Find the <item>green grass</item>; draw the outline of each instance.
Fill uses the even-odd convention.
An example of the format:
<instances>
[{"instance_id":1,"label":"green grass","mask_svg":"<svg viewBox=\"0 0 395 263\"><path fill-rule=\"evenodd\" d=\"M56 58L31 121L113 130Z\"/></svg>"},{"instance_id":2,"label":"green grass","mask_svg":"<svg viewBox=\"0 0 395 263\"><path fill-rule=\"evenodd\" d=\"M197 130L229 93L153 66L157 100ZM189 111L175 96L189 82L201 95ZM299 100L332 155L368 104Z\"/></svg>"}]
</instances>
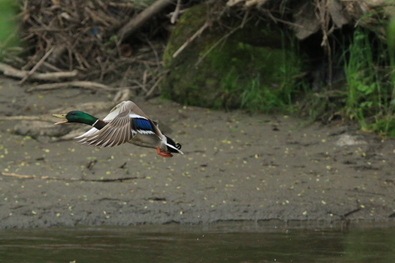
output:
<instances>
[{"instance_id":1,"label":"green grass","mask_svg":"<svg viewBox=\"0 0 395 263\"><path fill-rule=\"evenodd\" d=\"M390 63L390 77L392 84L394 84L395 84L395 16L388 22L387 31L387 40L388 48ZM392 93L392 97L394 97L395 93L395 86L393 85L394 88L393 92ZM394 98L391 102L392 105L394 105Z\"/></svg>"},{"instance_id":2,"label":"green grass","mask_svg":"<svg viewBox=\"0 0 395 263\"><path fill-rule=\"evenodd\" d=\"M237 88L242 91L240 97L241 101L240 107L251 112L275 112L292 113L294 109L292 98L299 93L301 84L294 79L300 72L301 68L300 64L302 60L298 57L298 48L295 39L285 32L282 32L282 48L275 51L269 51L267 56L272 56L276 59L265 59L267 65L275 70L271 72L271 77L276 81L272 81L266 76L262 76L261 72L254 75L250 74L245 80L246 85Z\"/></svg>"},{"instance_id":3,"label":"green grass","mask_svg":"<svg viewBox=\"0 0 395 263\"><path fill-rule=\"evenodd\" d=\"M375 72L371 70L374 66L372 50L367 34L366 34L360 30L356 30L353 38L353 42L349 47L349 57L345 67L345 71L347 82L348 94L346 101L345 114L351 119L356 119L360 124L362 129L367 129L367 125L365 121L365 116L369 114L369 110L372 110L373 104L377 99L376 95L380 95L380 89L375 80L377 77Z\"/></svg>"},{"instance_id":4,"label":"green grass","mask_svg":"<svg viewBox=\"0 0 395 263\"><path fill-rule=\"evenodd\" d=\"M241 108L246 109L252 112L266 112L271 111L282 108L285 104L278 97L278 95L273 92L262 84L261 78L257 77L250 80L250 83L246 86L241 95Z\"/></svg>"},{"instance_id":5,"label":"green grass","mask_svg":"<svg viewBox=\"0 0 395 263\"><path fill-rule=\"evenodd\" d=\"M345 100L344 115L350 119L357 120L362 130L371 130L379 133L393 136L395 133L395 124L393 116L393 103L395 80L393 71L394 67L394 59L391 59L391 49L384 43L375 38L368 31L361 28L357 28L354 33L353 40L347 51L348 58L345 64L345 71L347 82L347 96Z\"/></svg>"},{"instance_id":6,"label":"green grass","mask_svg":"<svg viewBox=\"0 0 395 263\"><path fill-rule=\"evenodd\" d=\"M18 24L16 19L17 7L16 3L11 0L0 0L0 59L5 55L3 53L12 52L14 48L21 45L21 41L18 34L17 35L18 29Z\"/></svg>"},{"instance_id":7,"label":"green grass","mask_svg":"<svg viewBox=\"0 0 395 263\"><path fill-rule=\"evenodd\" d=\"M388 43L379 38L373 32L361 27L356 27L351 38L351 43L347 46L343 44L348 41L337 40L342 43L340 64L344 64L344 70L347 81L340 86L329 86L317 93L307 90L300 108L302 112L308 115L315 120L321 119L324 123L330 120L335 116L340 116L344 119L356 121L359 123L361 130L371 131L381 135L395 137L395 118L394 114L395 100L395 18L389 22L387 36L388 34Z\"/></svg>"}]
</instances>

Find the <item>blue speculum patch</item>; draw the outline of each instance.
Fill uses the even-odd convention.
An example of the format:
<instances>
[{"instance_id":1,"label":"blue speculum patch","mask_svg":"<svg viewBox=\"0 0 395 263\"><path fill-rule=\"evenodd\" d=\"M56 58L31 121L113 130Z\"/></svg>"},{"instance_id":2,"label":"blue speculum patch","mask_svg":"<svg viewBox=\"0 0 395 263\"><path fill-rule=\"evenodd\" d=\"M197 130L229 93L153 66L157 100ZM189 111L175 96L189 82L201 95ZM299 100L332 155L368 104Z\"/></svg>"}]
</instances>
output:
<instances>
[{"instance_id":1,"label":"blue speculum patch","mask_svg":"<svg viewBox=\"0 0 395 263\"><path fill-rule=\"evenodd\" d=\"M153 129L151 122L145 119L142 119L137 118L133 119L133 125L136 130L148 130L152 131Z\"/></svg>"}]
</instances>

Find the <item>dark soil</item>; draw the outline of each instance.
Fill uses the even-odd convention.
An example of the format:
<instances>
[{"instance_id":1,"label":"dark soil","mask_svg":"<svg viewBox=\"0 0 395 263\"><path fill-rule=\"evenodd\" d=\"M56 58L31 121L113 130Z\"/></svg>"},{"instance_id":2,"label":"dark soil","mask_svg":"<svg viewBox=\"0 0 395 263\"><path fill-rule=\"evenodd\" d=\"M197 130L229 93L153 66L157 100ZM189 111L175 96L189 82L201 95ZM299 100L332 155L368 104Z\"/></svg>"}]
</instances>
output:
<instances>
[{"instance_id":1,"label":"dark soil","mask_svg":"<svg viewBox=\"0 0 395 263\"><path fill-rule=\"evenodd\" d=\"M289 222L295 220L331 223L338 221L392 221L395 216L395 179L394 175L395 139L382 140L371 134L362 133L353 127L341 124L333 125L308 124L306 120L286 116L257 114L249 115L240 111L223 112L193 107L184 107L174 103L157 99L145 101L141 98L131 98L152 118L159 121L166 134L182 144L185 155L176 155L172 158L161 158L154 150L127 144L112 148L99 149L82 145L74 141L57 141L54 134L49 138L44 131L54 129L52 123L34 122L27 126L25 121L0 120L0 228L17 228L86 225L121 225L178 223L183 224L207 224L222 221L234 221L249 220L255 221L276 219ZM13 80L2 78L0 84L0 116L29 115L34 116L47 113L58 107L71 106L78 110L78 103L93 101L109 102L114 94L76 89L66 89L42 92L28 93ZM37 134L31 125L43 125L42 132ZM104 117L110 108L98 115Z\"/></svg>"}]
</instances>

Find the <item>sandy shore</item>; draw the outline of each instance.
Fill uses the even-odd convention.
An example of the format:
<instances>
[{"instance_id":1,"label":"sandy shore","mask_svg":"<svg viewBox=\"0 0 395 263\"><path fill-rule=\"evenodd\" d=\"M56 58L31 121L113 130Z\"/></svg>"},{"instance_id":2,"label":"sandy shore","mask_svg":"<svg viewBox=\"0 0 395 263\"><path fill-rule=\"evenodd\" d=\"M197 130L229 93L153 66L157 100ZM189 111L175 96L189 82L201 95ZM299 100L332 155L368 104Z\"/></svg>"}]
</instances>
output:
<instances>
[{"instance_id":1,"label":"sandy shore","mask_svg":"<svg viewBox=\"0 0 395 263\"><path fill-rule=\"evenodd\" d=\"M152 149L140 148L130 144L107 149L102 149L81 145L74 141L58 141L56 136L81 126L69 126L65 128L54 128L51 122L35 122L0 120L0 228L17 228L86 225L122 225L179 223L184 224L207 224L221 221L250 220L255 221L275 219L286 221L295 220L305 220L329 223L341 220L392 222L395 215L395 181L394 177L395 139L382 140L371 134L360 133L355 128L341 124L328 126L316 124L307 125L307 121L292 117L257 114L252 116L239 111L224 112L192 107L186 107L159 99L145 101L141 98L131 98L151 117L159 122L166 134L182 144L185 155L176 155L172 158L162 158ZM78 108L78 104L86 102L110 102L114 94L75 89L28 93L13 80L1 78L0 83L0 116L14 116L19 115L38 116L56 108L68 106ZM34 125L44 125L40 132L34 131ZM96 115L104 117L111 107Z\"/></svg>"}]
</instances>

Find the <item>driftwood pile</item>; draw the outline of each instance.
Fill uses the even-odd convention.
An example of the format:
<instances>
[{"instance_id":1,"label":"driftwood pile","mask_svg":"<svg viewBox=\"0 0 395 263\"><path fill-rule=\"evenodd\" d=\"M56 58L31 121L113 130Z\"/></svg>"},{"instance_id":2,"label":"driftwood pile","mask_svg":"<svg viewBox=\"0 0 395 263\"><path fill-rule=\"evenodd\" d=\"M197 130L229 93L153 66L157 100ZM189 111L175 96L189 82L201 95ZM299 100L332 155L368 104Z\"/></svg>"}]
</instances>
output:
<instances>
[{"instance_id":1,"label":"driftwood pile","mask_svg":"<svg viewBox=\"0 0 395 263\"><path fill-rule=\"evenodd\" d=\"M21 26L21 36L25 44L23 53L17 57L13 56L5 56L4 63L0 63L0 72L6 75L20 79L22 83L28 80L38 81L45 84L34 87L33 89L54 89L69 86L75 86L86 88L113 89L108 86L90 81L110 83L114 86L128 87L134 89L142 89L147 93L152 93L160 77L161 55L164 45L163 40L156 40L152 36L156 34L153 30L159 28L152 25L139 36L132 36L144 23L173 2L169 0L143 1L146 5L136 4L137 1L123 0L61 0L22 0L21 10L18 16Z\"/></svg>"},{"instance_id":2,"label":"driftwood pile","mask_svg":"<svg viewBox=\"0 0 395 263\"><path fill-rule=\"evenodd\" d=\"M247 13L251 10L259 11L260 15L278 23L283 23L292 28L299 39L303 39L320 30L323 34L322 46L328 46L328 37L335 28L340 28L346 24L370 24L361 18L376 7L372 5L368 5L370 1L346 0L314 0L290 1L290 7L286 8L288 15L286 19L279 14L279 10L286 10L281 6L286 6L289 1L266 0L229 0L225 1L199 0L192 1L180 0L21 0L19 19L21 26L21 36L25 44L23 54L18 56L6 56L0 64L0 73L20 79L21 83L30 80L46 83L32 89L53 89L68 86L76 86L84 88L103 89L111 90L112 88L102 83L111 83L111 87L125 87L142 90L149 95L154 92L162 77L162 53L166 44L166 37L159 38L156 36L169 34L165 28L165 24L174 23L179 15L188 7L203 2L217 3L221 2L224 9L237 9ZM196 37L202 32L196 32ZM188 40L193 41L193 36Z\"/></svg>"}]
</instances>

